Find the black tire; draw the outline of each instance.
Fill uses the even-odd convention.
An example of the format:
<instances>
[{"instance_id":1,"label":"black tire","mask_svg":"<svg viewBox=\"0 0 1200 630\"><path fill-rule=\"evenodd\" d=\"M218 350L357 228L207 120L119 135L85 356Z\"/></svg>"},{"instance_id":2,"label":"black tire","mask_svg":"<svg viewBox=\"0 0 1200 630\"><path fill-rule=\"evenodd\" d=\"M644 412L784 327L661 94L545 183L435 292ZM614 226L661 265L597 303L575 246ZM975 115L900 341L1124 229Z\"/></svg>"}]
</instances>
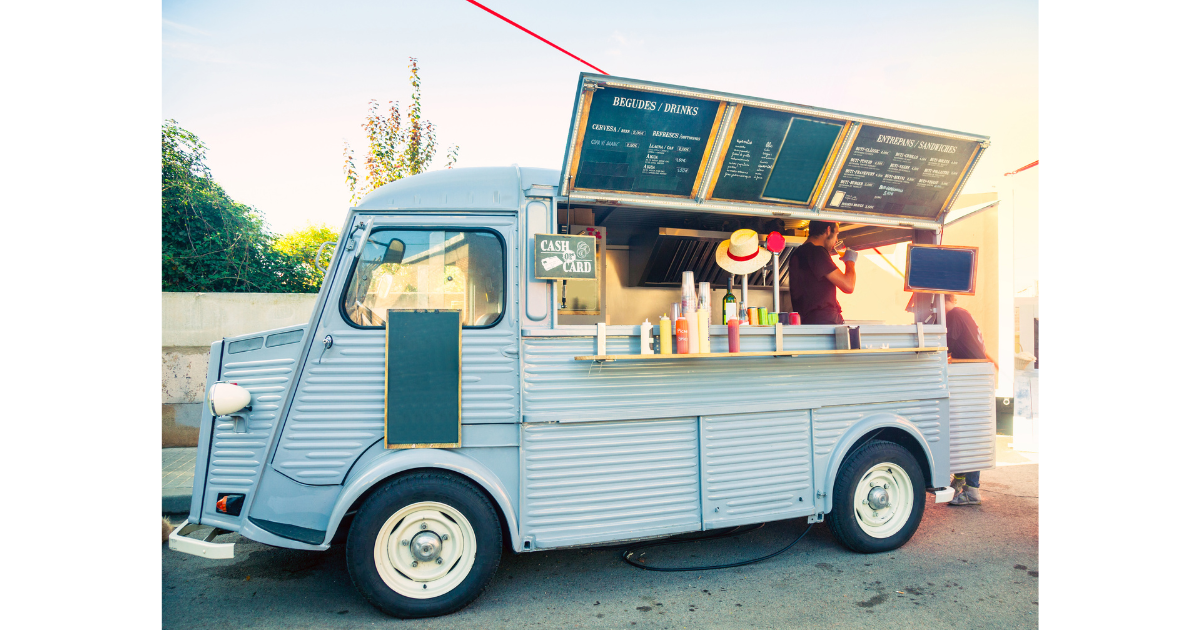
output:
<instances>
[{"instance_id":1,"label":"black tire","mask_svg":"<svg viewBox=\"0 0 1200 630\"><path fill-rule=\"evenodd\" d=\"M362 505L352 524L347 538L346 553L349 574L356 587L370 603L389 615L402 618L432 617L452 613L466 606L480 595L498 567L502 551L502 541L500 523L490 502L478 488L462 478L442 473L417 473L394 479L376 489ZM376 564L376 544L382 529L395 514L421 502L440 503L457 510L466 520L474 534L475 544L474 560L464 578L447 592L428 599L407 596L388 585ZM458 562L466 562L464 555L462 560L453 561L456 569Z\"/></svg>"},{"instance_id":2,"label":"black tire","mask_svg":"<svg viewBox=\"0 0 1200 630\"><path fill-rule=\"evenodd\" d=\"M840 466L834 486L832 508L828 520L829 528L840 543L851 550L861 553L876 553L894 550L905 544L914 534L922 520L926 497L924 476L918 462L907 449L893 442L877 440L867 443L848 457ZM899 467L911 482L911 509L905 517L898 511L894 518L907 518L903 523L889 521L881 527L890 529L899 526L895 532L885 537L877 537L867 533L856 514L855 491L867 473L882 463Z\"/></svg>"}]
</instances>

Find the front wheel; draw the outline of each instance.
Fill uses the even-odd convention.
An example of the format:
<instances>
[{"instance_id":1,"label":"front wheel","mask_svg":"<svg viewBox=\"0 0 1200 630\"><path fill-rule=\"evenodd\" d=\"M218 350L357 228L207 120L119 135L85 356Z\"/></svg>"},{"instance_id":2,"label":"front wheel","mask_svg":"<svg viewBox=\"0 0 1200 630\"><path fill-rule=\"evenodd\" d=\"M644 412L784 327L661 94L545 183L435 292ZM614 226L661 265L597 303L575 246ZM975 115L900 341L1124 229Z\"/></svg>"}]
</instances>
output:
<instances>
[{"instance_id":1,"label":"front wheel","mask_svg":"<svg viewBox=\"0 0 1200 630\"><path fill-rule=\"evenodd\" d=\"M498 567L502 545L499 521L490 503L480 490L463 479L442 473L420 473L396 479L379 488L363 504L351 526L347 541L346 551L349 573L357 588L374 605L385 613L402 618L430 617L452 613L464 607L479 595Z\"/></svg>"},{"instance_id":2,"label":"front wheel","mask_svg":"<svg viewBox=\"0 0 1200 630\"><path fill-rule=\"evenodd\" d=\"M829 515L830 529L839 542L850 549L862 553L875 553L893 550L907 542L915 532L922 518L925 502L925 481L920 467L908 450L893 442L872 441L856 451L841 465L834 485L832 510Z\"/></svg>"}]
</instances>

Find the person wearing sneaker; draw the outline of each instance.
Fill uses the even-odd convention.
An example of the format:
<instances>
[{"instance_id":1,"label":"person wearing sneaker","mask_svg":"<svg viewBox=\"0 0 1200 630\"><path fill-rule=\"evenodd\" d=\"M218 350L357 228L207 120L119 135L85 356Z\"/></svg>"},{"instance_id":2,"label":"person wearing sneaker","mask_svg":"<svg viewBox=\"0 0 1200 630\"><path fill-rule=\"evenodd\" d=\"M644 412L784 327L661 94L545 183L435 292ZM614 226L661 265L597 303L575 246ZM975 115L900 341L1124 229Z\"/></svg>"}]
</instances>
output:
<instances>
[{"instance_id":1,"label":"person wearing sneaker","mask_svg":"<svg viewBox=\"0 0 1200 630\"><path fill-rule=\"evenodd\" d=\"M985 359L998 366L996 361L987 354L980 329L969 312L957 305L956 294L945 294L947 343L951 360L973 359L978 360ZM979 470L955 475L951 485L955 490L955 495L948 505L961 506L981 505Z\"/></svg>"}]
</instances>

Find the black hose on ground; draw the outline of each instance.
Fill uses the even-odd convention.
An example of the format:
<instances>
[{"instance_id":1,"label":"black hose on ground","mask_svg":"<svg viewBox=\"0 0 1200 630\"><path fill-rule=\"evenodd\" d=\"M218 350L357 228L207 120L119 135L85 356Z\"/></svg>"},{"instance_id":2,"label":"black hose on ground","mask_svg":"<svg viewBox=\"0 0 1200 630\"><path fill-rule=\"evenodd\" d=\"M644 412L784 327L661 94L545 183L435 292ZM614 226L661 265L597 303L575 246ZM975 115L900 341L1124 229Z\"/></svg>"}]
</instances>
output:
<instances>
[{"instance_id":1,"label":"black hose on ground","mask_svg":"<svg viewBox=\"0 0 1200 630\"><path fill-rule=\"evenodd\" d=\"M627 548L621 552L621 559L631 565L643 570L665 572L679 572L711 570L739 567L767 560L785 552L801 540L812 528L811 522L800 535L785 547L771 554L757 558L734 563L696 567L656 567L638 563L630 558L638 550L690 542L712 540L739 536L765 527L764 523L740 532L743 526L738 526L706 536L685 538L673 537L666 540L638 544Z\"/></svg>"}]
</instances>

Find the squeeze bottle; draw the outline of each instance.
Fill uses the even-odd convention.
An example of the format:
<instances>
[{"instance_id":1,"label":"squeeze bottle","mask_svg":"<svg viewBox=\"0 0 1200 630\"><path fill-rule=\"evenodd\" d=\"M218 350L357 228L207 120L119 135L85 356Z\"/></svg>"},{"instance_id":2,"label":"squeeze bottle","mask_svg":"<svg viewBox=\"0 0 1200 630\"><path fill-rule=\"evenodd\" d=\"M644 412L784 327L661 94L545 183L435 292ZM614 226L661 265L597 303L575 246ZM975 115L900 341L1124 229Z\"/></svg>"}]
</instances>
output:
<instances>
[{"instance_id":1,"label":"squeeze bottle","mask_svg":"<svg viewBox=\"0 0 1200 630\"><path fill-rule=\"evenodd\" d=\"M663 314L659 323L659 354L669 355L673 354L672 349L672 325L671 321L666 314Z\"/></svg>"},{"instance_id":2,"label":"squeeze bottle","mask_svg":"<svg viewBox=\"0 0 1200 630\"><path fill-rule=\"evenodd\" d=\"M653 354L651 337L652 325L647 318L641 326L640 347L640 354Z\"/></svg>"},{"instance_id":3,"label":"squeeze bottle","mask_svg":"<svg viewBox=\"0 0 1200 630\"><path fill-rule=\"evenodd\" d=\"M681 316L676 321L676 327L675 332L677 348L677 354L690 354L689 328L688 317ZM691 316L694 318L694 314Z\"/></svg>"}]
</instances>

